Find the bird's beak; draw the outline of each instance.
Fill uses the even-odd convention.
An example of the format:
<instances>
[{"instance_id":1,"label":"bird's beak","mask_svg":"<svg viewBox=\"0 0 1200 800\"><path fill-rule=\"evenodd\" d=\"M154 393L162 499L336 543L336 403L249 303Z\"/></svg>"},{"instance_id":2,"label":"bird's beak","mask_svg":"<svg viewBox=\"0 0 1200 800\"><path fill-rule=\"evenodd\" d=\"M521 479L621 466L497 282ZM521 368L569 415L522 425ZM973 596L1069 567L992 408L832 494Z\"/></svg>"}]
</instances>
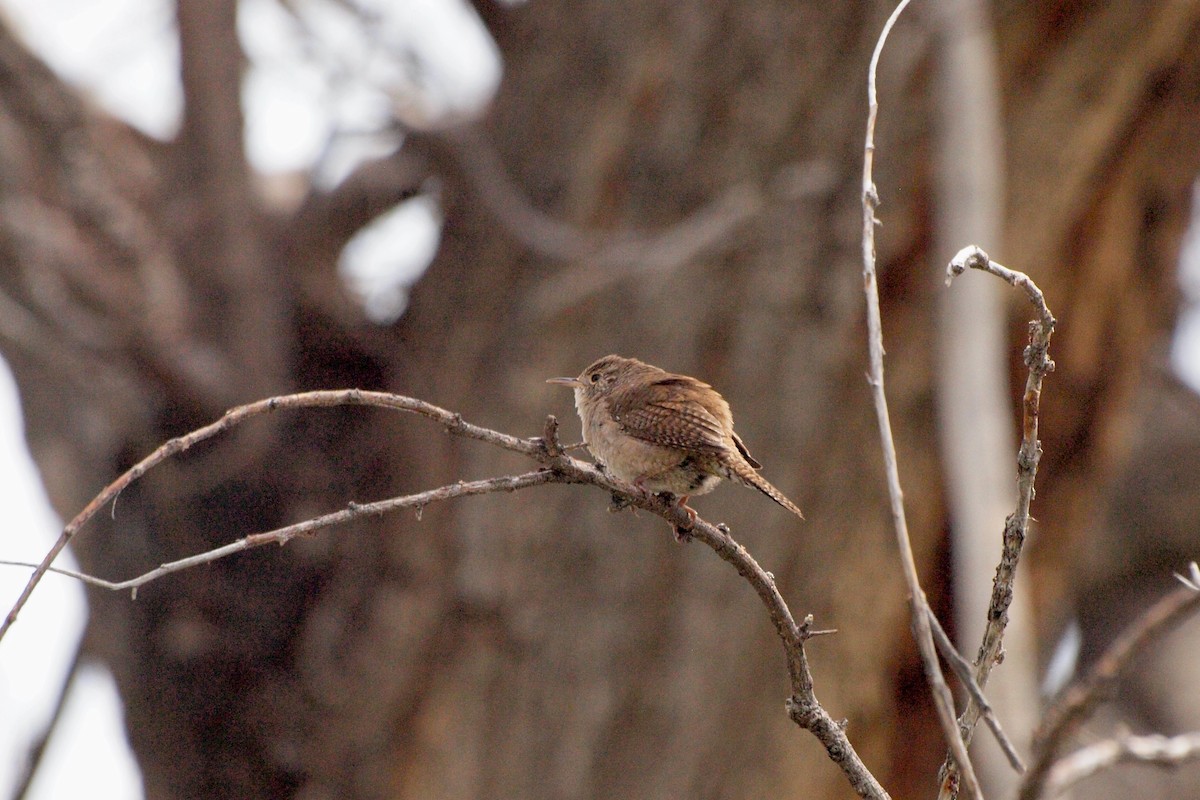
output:
<instances>
[{"instance_id":1,"label":"bird's beak","mask_svg":"<svg viewBox=\"0 0 1200 800\"><path fill-rule=\"evenodd\" d=\"M554 378L546 379L546 383L565 386L573 388L577 388L583 386L582 382L576 378L570 377L558 377Z\"/></svg>"}]
</instances>

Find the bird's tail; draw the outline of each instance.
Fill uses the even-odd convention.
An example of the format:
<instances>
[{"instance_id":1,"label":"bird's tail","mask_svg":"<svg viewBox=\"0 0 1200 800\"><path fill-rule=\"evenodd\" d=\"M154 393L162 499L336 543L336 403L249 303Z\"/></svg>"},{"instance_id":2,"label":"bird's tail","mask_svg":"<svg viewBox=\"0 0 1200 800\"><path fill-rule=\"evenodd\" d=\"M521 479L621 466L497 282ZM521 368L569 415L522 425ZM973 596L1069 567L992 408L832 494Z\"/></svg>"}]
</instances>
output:
<instances>
[{"instance_id":1,"label":"bird's tail","mask_svg":"<svg viewBox=\"0 0 1200 800\"><path fill-rule=\"evenodd\" d=\"M757 489L775 502L801 519L805 519L800 509L747 462L741 459L729 459L733 462L730 466L731 477L749 487Z\"/></svg>"}]
</instances>

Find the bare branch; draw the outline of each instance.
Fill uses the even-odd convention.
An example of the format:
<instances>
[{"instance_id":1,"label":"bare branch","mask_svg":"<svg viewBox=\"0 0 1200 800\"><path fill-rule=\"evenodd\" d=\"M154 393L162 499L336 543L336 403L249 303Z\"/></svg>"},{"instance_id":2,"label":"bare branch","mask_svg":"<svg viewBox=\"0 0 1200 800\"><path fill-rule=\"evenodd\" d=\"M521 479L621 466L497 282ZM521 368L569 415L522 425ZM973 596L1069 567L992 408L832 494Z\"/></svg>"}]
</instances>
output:
<instances>
[{"instance_id":1,"label":"bare branch","mask_svg":"<svg viewBox=\"0 0 1200 800\"><path fill-rule=\"evenodd\" d=\"M973 245L964 248L955 255L947 266L946 286L950 285L955 277L961 274L968 268L989 272L1004 280L1014 287L1023 289L1037 310L1042 327L1047 333L1047 337L1053 332L1056 321L1047 306L1042 291L1025 273L1009 269L991 260L986 252ZM1046 372L1053 371L1053 362L1047 362Z\"/></svg>"},{"instance_id":2,"label":"bare branch","mask_svg":"<svg viewBox=\"0 0 1200 800\"><path fill-rule=\"evenodd\" d=\"M39 735L31 744L20 775L13 784L13 788L9 797L13 800L27 800L31 795L31 789L40 769L45 763L45 756L49 745L60 727L68 699L79 675L83 661L84 642L82 638L77 643L66 673L59 688L50 716Z\"/></svg>"},{"instance_id":3,"label":"bare branch","mask_svg":"<svg viewBox=\"0 0 1200 800\"><path fill-rule=\"evenodd\" d=\"M1039 414L1042 379L1055 368L1048 356L1048 347L1056 322L1047 306L1042 292L1028 276L995 263L979 247L969 246L959 251L947 266L947 284L969 267L989 272L1026 292L1037 311L1038 319L1030 323L1030 342L1023 355L1029 372L1023 399L1022 439L1017 458L1018 498L1016 510L1005 521L1001 560L996 572L983 638L975 664L975 679L981 689L986 687L991 670L1001 657L1002 647L1019 559L1030 521L1030 506L1035 493L1035 478L1042 451L1038 436ZM972 698L958 720L964 740L969 744L981 712L980 706ZM957 793L957 779L955 766L948 755L942 770L940 797L954 797Z\"/></svg>"},{"instance_id":4,"label":"bare branch","mask_svg":"<svg viewBox=\"0 0 1200 800\"><path fill-rule=\"evenodd\" d=\"M773 576L762 568L743 546L733 540L726 525L713 525L698 517L688 535L709 546L751 584L766 608L784 648L792 693L786 703L788 714L796 724L812 733L824 746L829 757L843 772L860 797L881 800L890 797L858 756L846 735L844 725L834 720L817 700L804 646L807 638L829 632L811 630L812 616L808 617L797 627L789 608L776 587ZM668 503L668 510L687 518L686 513L672 503ZM632 497L636 506L647 507ZM650 508L655 512L665 517L660 509ZM678 525L678 517L667 520Z\"/></svg>"},{"instance_id":5,"label":"bare branch","mask_svg":"<svg viewBox=\"0 0 1200 800\"><path fill-rule=\"evenodd\" d=\"M152 570L125 581L111 581L77 571L49 566L48 571L74 578L91 586L115 591L130 590L134 600L139 588L161 577L222 559L236 553L270 544L285 545L296 536L313 534L322 529L350 522L361 517L382 514L408 508L422 509L427 505L460 497L516 490L532 486L555 482L566 482L564 476L547 470L538 470L533 472L469 482L459 482L416 494L369 503L350 503L342 510L269 531L249 535L223 546L175 561L164 563ZM0 560L1 565L37 567L31 563Z\"/></svg>"},{"instance_id":6,"label":"bare branch","mask_svg":"<svg viewBox=\"0 0 1200 800\"><path fill-rule=\"evenodd\" d=\"M110 484L65 526L59 538L36 569L20 596L0 626L0 641L12 625L34 589L48 568L76 534L99 510L112 501L127 487L159 463L249 419L279 410L307 407L332 407L344 405L366 405L421 414L440 422L450 433L487 442L524 455L537 455L541 440L526 440L493 431L464 422L460 415L422 401L398 395L357 390L328 390L274 397L231 409L219 420L183 436L169 440Z\"/></svg>"},{"instance_id":7,"label":"bare branch","mask_svg":"<svg viewBox=\"0 0 1200 800\"><path fill-rule=\"evenodd\" d=\"M1176 572L1175 577L1180 583L1196 591L1200 592L1200 566L1195 562L1190 562L1188 574L1187 577Z\"/></svg>"},{"instance_id":8,"label":"bare branch","mask_svg":"<svg viewBox=\"0 0 1200 800\"><path fill-rule=\"evenodd\" d=\"M1051 769L1046 782L1045 797L1051 798L1060 796L1076 783L1106 769L1125 763L1147 764L1171 769L1192 761L1200 760L1200 731L1170 737L1159 735L1129 736L1104 740L1084 747L1059 760Z\"/></svg>"},{"instance_id":9,"label":"bare branch","mask_svg":"<svg viewBox=\"0 0 1200 800\"><path fill-rule=\"evenodd\" d=\"M623 280L639 275L668 273L705 254L732 245L733 234L763 211L766 199L750 184L732 186L722 195L665 230L651 234L627 230L609 231L589 230L555 218L535 207L508 175L497 153L483 135L471 125L435 133L411 132L404 147L428 158L439 172L458 179L513 239L535 254L576 265L550 277L528 302L538 316L551 316Z\"/></svg>"},{"instance_id":10,"label":"bare branch","mask_svg":"<svg viewBox=\"0 0 1200 800\"><path fill-rule=\"evenodd\" d=\"M1200 608L1200 591L1185 582L1153 605L1116 638L1087 674L1075 680L1062 691L1047 711L1034 737L1034 757L1019 793L1020 800L1035 800L1042 797L1059 749L1113 687L1117 679L1133 658L1170 629Z\"/></svg>"},{"instance_id":11,"label":"bare branch","mask_svg":"<svg viewBox=\"0 0 1200 800\"><path fill-rule=\"evenodd\" d=\"M973 656L987 621L993 574L1003 545L997 534L1017 499L1011 470L1018 439L1010 387L1007 291L996 281L977 280L938 295L936 364L933 378L937 394L938 432L950 526L956 637L961 648ZM944 0L927 6L937 39L938 149L936 155L936 193L935 246L939 252L954 252L966 242L996 242L1003 234L1004 162L995 34L989 0ZM1018 745L1024 746L1041 713L1037 683L1037 658L1028 592L1016 595L1007 612L1012 619L1005 641L1005 670L987 688L993 704L1002 709ZM984 792L993 796L1012 796L1019 781L1011 756L990 748L977 748L971 752ZM962 731L970 746L974 727Z\"/></svg>"},{"instance_id":12,"label":"bare branch","mask_svg":"<svg viewBox=\"0 0 1200 800\"><path fill-rule=\"evenodd\" d=\"M647 493L613 477L595 465L568 456L558 441L556 418L548 416L541 437L523 439L465 422L458 414L414 398L357 390L321 391L275 397L231 409L218 421L178 438L169 440L107 487L67 526L49 554L38 564L26 588L6 618L0 637L13 623L27 599L46 572L54 571L109 590L135 590L157 578L267 544L285 544L296 536L369 515L423 506L461 496L516 490L546 483L586 483L621 496L623 505L645 509L665 519L672 527L709 546L750 584L766 608L784 648L791 689L786 705L790 718L818 738L860 797L887 800L886 792L863 763L846 736L843 725L835 721L817 701L804 647L806 639L828 631L813 631L811 616L798 627L771 574L765 571L746 550L731 537L727 527L691 517L675 499ZM218 548L169 563L134 578L115 582L52 566L52 561L87 521L131 483L168 458L252 418L282 409L329 407L342 405L365 405L420 414L441 423L450 434L485 442L536 460L544 469L517 475L457 483L413 495L365 504L352 503L343 510L270 531L252 534Z\"/></svg>"},{"instance_id":13,"label":"bare branch","mask_svg":"<svg viewBox=\"0 0 1200 800\"><path fill-rule=\"evenodd\" d=\"M944 735L962 771L964 781L973 797L981 798L979 787L956 721L953 700L941 670L931 632L928 603L920 584L906 521L896 453L884 385L882 325L875 262L875 227L878 221L875 214L879 199L873 179L874 133L878 110L876 91L877 65L888 34L909 0L902 0L887 21L875 46L868 73L868 117L864 150L862 191L864 290L866 295L869 356L868 378L872 391L883 452L892 518L905 579L910 595L910 615L913 631Z\"/></svg>"},{"instance_id":14,"label":"bare branch","mask_svg":"<svg viewBox=\"0 0 1200 800\"><path fill-rule=\"evenodd\" d=\"M1015 746L1002 729L992 707L974 677L971 664L957 650L937 618L930 609L930 620L934 638L939 650L950 665L973 701L981 711L985 721L995 737L1008 761L1019 774L1025 772L1026 768Z\"/></svg>"}]
</instances>

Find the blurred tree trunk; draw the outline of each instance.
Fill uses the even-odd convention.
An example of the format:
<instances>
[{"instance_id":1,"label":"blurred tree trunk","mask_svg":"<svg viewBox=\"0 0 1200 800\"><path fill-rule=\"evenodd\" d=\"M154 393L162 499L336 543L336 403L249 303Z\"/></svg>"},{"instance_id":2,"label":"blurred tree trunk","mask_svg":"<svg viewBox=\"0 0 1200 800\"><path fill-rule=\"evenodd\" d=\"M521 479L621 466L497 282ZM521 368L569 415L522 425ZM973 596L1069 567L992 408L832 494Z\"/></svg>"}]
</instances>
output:
<instances>
[{"instance_id":1,"label":"blurred tree trunk","mask_svg":"<svg viewBox=\"0 0 1200 800\"><path fill-rule=\"evenodd\" d=\"M866 61L890 5L602 1L479 7L507 59L504 83L482 130L532 205L582 229L664 231L738 186L758 214L700 257L627 275L540 257L506 229L437 137L415 136L412 147L283 213L257 195L241 149L233 1L179 4L187 114L176 141L151 143L91 111L5 33L0 37L0 291L0 335L21 387L30 442L60 514L73 515L98 489L161 441L211 420L230 404L284 391L355 386L412 394L514 434L535 434L548 411L570 417L570 398L541 382L614 350L708 379L733 403L741 433L772 479L807 511L804 525L755 495L728 487L696 504L705 517L724 521L777 579L795 612L841 632L810 645L818 694L895 797L928 796L942 751L911 646L863 372L859 186ZM786 719L783 661L764 613L736 575L700 546L677 547L659 520L605 512L607 498L578 487L555 487L428 508L422 518L396 515L168 578L128 596L93 593L89 648L115 670L149 797L848 797L849 788L815 742ZM1010 227L1005 243L977 243L1039 281L1061 322L1045 403L1039 589L1046 609L1068 592L1060 567L1076 552L1110 464L1124 447L1120 423L1144 354L1168 333L1174 313L1174 264L1200 150L1200 3L1116 3L998 5L995 17L1005 93ZM416 420L354 409L279 416L192 454L140 481L78 541L87 570L114 577L343 505L528 466ZM933 302L948 253L930 253L927 33L917 10L897 29L883 64L877 179L883 201L880 257L891 399L912 530L931 598L949 606L929 379ZM378 329L360 316L337 282L333 259L348 235L380 211L417 191L428 169L445 174L446 225L440 251L398 324ZM1027 310L1016 297L1011 349L1018 362Z\"/></svg>"}]
</instances>

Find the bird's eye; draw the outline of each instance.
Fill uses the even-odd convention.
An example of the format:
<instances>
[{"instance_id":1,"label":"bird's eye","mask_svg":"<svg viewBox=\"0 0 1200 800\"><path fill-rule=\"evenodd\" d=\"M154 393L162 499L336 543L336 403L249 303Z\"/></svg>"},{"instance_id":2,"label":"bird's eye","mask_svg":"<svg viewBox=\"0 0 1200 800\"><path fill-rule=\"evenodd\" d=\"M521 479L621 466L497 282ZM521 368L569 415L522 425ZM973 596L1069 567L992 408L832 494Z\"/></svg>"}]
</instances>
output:
<instances>
[{"instance_id":1,"label":"bird's eye","mask_svg":"<svg viewBox=\"0 0 1200 800\"><path fill-rule=\"evenodd\" d=\"M591 383L598 383L601 377L599 372L593 372L589 378Z\"/></svg>"}]
</instances>

